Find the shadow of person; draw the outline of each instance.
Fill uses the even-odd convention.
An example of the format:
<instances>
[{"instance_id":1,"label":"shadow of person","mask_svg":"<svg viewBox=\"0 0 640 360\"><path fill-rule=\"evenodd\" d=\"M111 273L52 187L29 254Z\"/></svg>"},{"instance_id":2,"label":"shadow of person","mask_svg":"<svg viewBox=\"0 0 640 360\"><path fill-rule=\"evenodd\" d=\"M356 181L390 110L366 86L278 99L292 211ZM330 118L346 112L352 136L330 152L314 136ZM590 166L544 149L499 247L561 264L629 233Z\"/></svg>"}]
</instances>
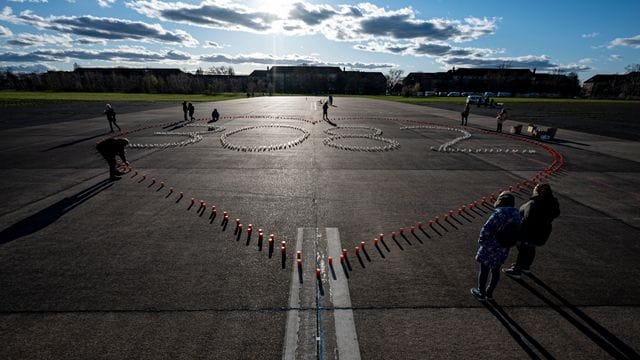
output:
<instances>
[{"instance_id":1,"label":"shadow of person","mask_svg":"<svg viewBox=\"0 0 640 360\"><path fill-rule=\"evenodd\" d=\"M581 319L601 336L623 353L629 358L636 359L640 359L640 355L632 348L608 330L567 300L532 273L526 274L525 275L532 279L535 283L546 291L574 314Z\"/></svg>"},{"instance_id":2,"label":"shadow of person","mask_svg":"<svg viewBox=\"0 0 640 360\"><path fill-rule=\"evenodd\" d=\"M488 301L483 303L486 309L503 325L510 335L516 342L527 354L531 359L539 359L540 357L531 346L535 347L542 356L547 359L555 359L541 344L530 335L514 320L507 313L496 301Z\"/></svg>"},{"instance_id":3,"label":"shadow of person","mask_svg":"<svg viewBox=\"0 0 640 360\"><path fill-rule=\"evenodd\" d=\"M67 197L6 228L0 232L0 245L4 244L36 232L50 225L63 215L102 191L112 186L113 182L108 179L95 184L69 197Z\"/></svg>"},{"instance_id":4,"label":"shadow of person","mask_svg":"<svg viewBox=\"0 0 640 360\"><path fill-rule=\"evenodd\" d=\"M42 152L46 152L74 145L79 143L97 138L108 135L110 133L108 132L107 132L79 139L66 143L54 146L44 150L42 150Z\"/></svg>"},{"instance_id":5,"label":"shadow of person","mask_svg":"<svg viewBox=\"0 0 640 360\"><path fill-rule=\"evenodd\" d=\"M638 359L639 357L637 353L619 339L605 329L591 318L589 318L592 323L588 324L601 334L599 334L569 314L563 307L558 305L531 285L522 279L516 280L515 281L541 300L597 345L613 357L617 359ZM527 274L533 281L547 291L551 290L550 294L562 302L564 306L573 312L579 312L587 318L589 317L563 298L557 298L560 296L540 280L532 274ZM615 342L610 343L606 340L610 340L615 338ZM604 336L601 330L607 331ZM622 344L622 348L617 348Z\"/></svg>"}]
</instances>

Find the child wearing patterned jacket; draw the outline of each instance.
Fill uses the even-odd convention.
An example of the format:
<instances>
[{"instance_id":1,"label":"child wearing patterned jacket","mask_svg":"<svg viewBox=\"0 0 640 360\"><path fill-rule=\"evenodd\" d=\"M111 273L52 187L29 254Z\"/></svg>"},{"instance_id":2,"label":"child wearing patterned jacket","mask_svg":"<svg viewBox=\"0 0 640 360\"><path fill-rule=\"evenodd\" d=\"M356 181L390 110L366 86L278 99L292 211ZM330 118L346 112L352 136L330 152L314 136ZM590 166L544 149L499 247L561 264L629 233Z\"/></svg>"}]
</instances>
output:
<instances>
[{"instance_id":1,"label":"child wearing patterned jacket","mask_svg":"<svg viewBox=\"0 0 640 360\"><path fill-rule=\"evenodd\" d=\"M476 256L476 260L480 266L477 282L477 287L471 289L471 294L478 300L483 301L487 299L493 300L493 293L500 279L500 269L502 265L508 257L510 248L501 246L496 237L496 235L500 229L504 228L506 224L514 222L520 227L521 219L518 209L514 207L515 205L515 198L511 193L505 191L499 195L494 205L495 209L481 229L478 241L479 245ZM488 287L489 274L491 277Z\"/></svg>"}]
</instances>

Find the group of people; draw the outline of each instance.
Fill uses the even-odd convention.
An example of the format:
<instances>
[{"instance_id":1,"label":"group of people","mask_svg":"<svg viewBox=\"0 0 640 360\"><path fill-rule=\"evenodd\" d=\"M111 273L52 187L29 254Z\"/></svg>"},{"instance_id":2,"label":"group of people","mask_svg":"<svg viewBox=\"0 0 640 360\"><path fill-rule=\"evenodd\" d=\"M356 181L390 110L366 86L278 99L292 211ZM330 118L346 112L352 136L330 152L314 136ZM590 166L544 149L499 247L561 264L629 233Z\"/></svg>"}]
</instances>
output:
<instances>
[{"instance_id":1,"label":"group of people","mask_svg":"<svg viewBox=\"0 0 640 360\"><path fill-rule=\"evenodd\" d=\"M507 116L507 109L503 106L499 111L496 116L497 127L496 130L498 132L502 132L502 128L503 124L506 120ZM470 112L470 104L468 101L461 113L461 126L466 126L468 123L468 119Z\"/></svg>"},{"instance_id":2,"label":"group of people","mask_svg":"<svg viewBox=\"0 0 640 360\"><path fill-rule=\"evenodd\" d=\"M185 100L182 104L183 111L184 115L184 121L191 121L195 120L194 114L195 112L195 108L193 104L191 103L187 103ZM218 108L214 108L211 115L211 120L207 123L215 122L219 120L220 115L217 109Z\"/></svg>"},{"instance_id":3,"label":"group of people","mask_svg":"<svg viewBox=\"0 0 640 360\"><path fill-rule=\"evenodd\" d=\"M184 117L184 121L186 121L191 120L191 121L195 120L194 116L195 108L193 104L189 102L189 104L185 100L182 104L183 111Z\"/></svg>"},{"instance_id":4,"label":"group of people","mask_svg":"<svg viewBox=\"0 0 640 360\"><path fill-rule=\"evenodd\" d=\"M477 279L477 286L471 289L471 294L480 301L493 300L493 295L500 278L501 268L509 255L511 244L517 244L518 255L515 262L508 268L502 269L503 273L515 279L520 279L523 273L530 273L536 253L536 247L543 246L547 241L551 233L553 220L560 215L559 203L553 195L550 185L545 183L539 183L534 187L531 198L519 208L515 208L515 198L512 193L505 191L500 194L494 204L495 209L482 228L478 240L479 246L475 258L480 267ZM507 244L501 239L505 236L509 237ZM516 229L512 232L505 232L507 228Z\"/></svg>"}]
</instances>

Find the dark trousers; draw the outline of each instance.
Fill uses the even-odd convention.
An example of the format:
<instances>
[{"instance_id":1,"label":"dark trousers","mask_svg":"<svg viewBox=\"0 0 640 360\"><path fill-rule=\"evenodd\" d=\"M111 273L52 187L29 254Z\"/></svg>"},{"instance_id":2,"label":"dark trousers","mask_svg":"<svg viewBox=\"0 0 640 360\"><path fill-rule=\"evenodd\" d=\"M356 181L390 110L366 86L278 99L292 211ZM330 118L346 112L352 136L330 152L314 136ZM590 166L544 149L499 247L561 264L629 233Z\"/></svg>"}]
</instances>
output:
<instances>
[{"instance_id":1,"label":"dark trousers","mask_svg":"<svg viewBox=\"0 0 640 360\"><path fill-rule=\"evenodd\" d=\"M117 130L121 131L121 128L117 125L115 116L111 118L108 118L110 129L113 133L113 125L114 125L119 129Z\"/></svg>"},{"instance_id":2,"label":"dark trousers","mask_svg":"<svg viewBox=\"0 0 640 360\"><path fill-rule=\"evenodd\" d=\"M107 161L109 167L110 175L110 176L114 176L117 174L116 165L116 159L115 155L113 156L108 156L103 154L103 158Z\"/></svg>"},{"instance_id":3,"label":"dark trousers","mask_svg":"<svg viewBox=\"0 0 640 360\"><path fill-rule=\"evenodd\" d=\"M513 266L515 270L519 271L523 269L528 270L531 266L534 260L536 253L536 247L532 245L522 243L517 246L518 252L516 262Z\"/></svg>"},{"instance_id":4,"label":"dark trousers","mask_svg":"<svg viewBox=\"0 0 640 360\"><path fill-rule=\"evenodd\" d=\"M497 132L502 132L502 123L497 123Z\"/></svg>"},{"instance_id":5,"label":"dark trousers","mask_svg":"<svg viewBox=\"0 0 640 360\"><path fill-rule=\"evenodd\" d=\"M486 265L480 264L480 270L478 274L478 289L480 293L491 297L500 279L500 266L495 268L491 268ZM491 278L488 288L487 286L488 278L491 273Z\"/></svg>"}]
</instances>

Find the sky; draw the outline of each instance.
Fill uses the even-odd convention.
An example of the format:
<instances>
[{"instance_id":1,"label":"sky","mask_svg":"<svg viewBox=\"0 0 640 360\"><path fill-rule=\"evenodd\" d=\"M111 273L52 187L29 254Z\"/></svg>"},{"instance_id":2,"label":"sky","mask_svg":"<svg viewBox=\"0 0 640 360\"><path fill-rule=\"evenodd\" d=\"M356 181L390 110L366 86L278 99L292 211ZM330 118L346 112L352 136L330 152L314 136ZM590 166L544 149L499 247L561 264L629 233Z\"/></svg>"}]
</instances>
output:
<instances>
[{"instance_id":1,"label":"sky","mask_svg":"<svg viewBox=\"0 0 640 360\"><path fill-rule=\"evenodd\" d=\"M192 72L199 68L205 71L212 67L232 66L236 74L246 74L275 65L294 65L339 66L348 70L374 71L435 72L468 67L502 67L535 69L539 72L577 73L581 82L596 74L626 73L625 66L640 63L640 0L633 0L475 1L460 0L378 1L361 2L322 0L247 0L0 0L0 68L29 71L72 70L75 64L84 67L116 67L178 68Z\"/></svg>"}]
</instances>

